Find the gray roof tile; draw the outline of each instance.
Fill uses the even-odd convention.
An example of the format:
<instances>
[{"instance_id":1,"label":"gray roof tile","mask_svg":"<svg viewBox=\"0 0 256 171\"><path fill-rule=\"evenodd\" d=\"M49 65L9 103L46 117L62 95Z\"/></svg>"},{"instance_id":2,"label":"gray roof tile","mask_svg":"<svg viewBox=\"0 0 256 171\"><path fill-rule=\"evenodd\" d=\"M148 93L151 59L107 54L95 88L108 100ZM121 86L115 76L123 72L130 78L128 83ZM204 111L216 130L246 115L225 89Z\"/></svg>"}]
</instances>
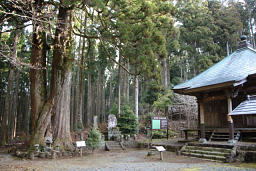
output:
<instances>
[{"instance_id":1,"label":"gray roof tile","mask_svg":"<svg viewBox=\"0 0 256 171\"><path fill-rule=\"evenodd\" d=\"M191 89L203 87L213 85L229 82L235 82L233 83L243 80L244 78L245 80L248 75L256 73L256 51L251 48L247 47L238 50L233 53L211 67L205 71L193 78L181 84L177 85L173 87L174 90L185 89Z\"/></svg>"},{"instance_id":2,"label":"gray roof tile","mask_svg":"<svg viewBox=\"0 0 256 171\"><path fill-rule=\"evenodd\" d=\"M254 95L252 99L252 96L250 100L250 97L248 100L244 101L240 104L230 113L228 114L231 115L247 115L256 114L256 99Z\"/></svg>"}]
</instances>

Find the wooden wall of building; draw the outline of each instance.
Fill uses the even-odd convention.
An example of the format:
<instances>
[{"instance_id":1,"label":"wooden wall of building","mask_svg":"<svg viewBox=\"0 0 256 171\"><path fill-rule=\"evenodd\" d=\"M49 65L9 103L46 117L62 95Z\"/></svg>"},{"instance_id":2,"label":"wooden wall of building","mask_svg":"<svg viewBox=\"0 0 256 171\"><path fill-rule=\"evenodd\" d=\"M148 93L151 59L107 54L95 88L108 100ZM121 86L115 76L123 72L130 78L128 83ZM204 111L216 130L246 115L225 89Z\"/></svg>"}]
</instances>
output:
<instances>
[{"instance_id":1,"label":"wooden wall of building","mask_svg":"<svg viewBox=\"0 0 256 171\"><path fill-rule=\"evenodd\" d=\"M227 113L228 115L227 103L227 99L224 99L220 100L214 100L204 103L205 121L205 127L210 129L221 128L228 128ZM238 116L233 116L234 126L236 128L256 128L256 116L254 115L248 115L240 116L242 115ZM234 98L232 100L232 107L233 109L237 106L243 101L246 100L246 96L241 94Z\"/></svg>"},{"instance_id":2,"label":"wooden wall of building","mask_svg":"<svg viewBox=\"0 0 256 171\"><path fill-rule=\"evenodd\" d=\"M227 115L227 102L224 98L224 100L216 100L210 101L204 104L205 118L205 124L206 128L228 128Z\"/></svg>"}]
</instances>

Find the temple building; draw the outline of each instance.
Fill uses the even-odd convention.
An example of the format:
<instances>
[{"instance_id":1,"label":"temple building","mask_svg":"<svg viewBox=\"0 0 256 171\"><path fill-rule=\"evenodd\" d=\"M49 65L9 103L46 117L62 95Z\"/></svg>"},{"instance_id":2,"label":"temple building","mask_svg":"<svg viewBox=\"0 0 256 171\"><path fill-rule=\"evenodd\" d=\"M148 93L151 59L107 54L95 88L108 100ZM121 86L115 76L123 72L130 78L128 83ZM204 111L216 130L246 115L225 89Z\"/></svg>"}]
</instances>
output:
<instances>
[{"instance_id":1,"label":"temple building","mask_svg":"<svg viewBox=\"0 0 256 171\"><path fill-rule=\"evenodd\" d=\"M246 36L242 36L241 41L237 50L205 71L191 79L183 83L173 87L174 92L181 94L194 96L197 98L198 106L198 118L199 120L198 127L200 134L200 142L213 141L227 141L233 143L237 140L242 141L251 141L256 140L256 95L256 70L256 51L247 41Z\"/></svg>"}]
</instances>

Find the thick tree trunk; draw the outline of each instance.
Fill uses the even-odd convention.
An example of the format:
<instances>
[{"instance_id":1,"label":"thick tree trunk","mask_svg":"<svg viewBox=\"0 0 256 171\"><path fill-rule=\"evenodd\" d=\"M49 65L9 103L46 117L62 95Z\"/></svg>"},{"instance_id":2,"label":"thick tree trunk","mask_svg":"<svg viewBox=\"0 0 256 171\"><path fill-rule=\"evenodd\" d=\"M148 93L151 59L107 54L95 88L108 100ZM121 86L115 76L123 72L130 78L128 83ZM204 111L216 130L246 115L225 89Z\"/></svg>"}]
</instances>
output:
<instances>
[{"instance_id":1,"label":"thick tree trunk","mask_svg":"<svg viewBox=\"0 0 256 171\"><path fill-rule=\"evenodd\" d=\"M70 125L68 124L70 121L70 105L69 107L70 101L70 93L71 85L72 71L70 66L66 66L66 67L70 68L65 71L65 75L63 75L64 82L62 86L63 86L62 90L60 94L60 98L56 106L54 119L53 122L53 132L54 144L57 145L57 144L61 146L61 147L65 149L69 149L72 148L72 142L70 134Z\"/></svg>"},{"instance_id":2,"label":"thick tree trunk","mask_svg":"<svg viewBox=\"0 0 256 171\"><path fill-rule=\"evenodd\" d=\"M68 28L71 26L71 10L67 7L63 6L63 4L60 4L59 11L57 19L57 25L55 35L53 56L52 67L51 82L50 93L49 97L47 101L44 105L40 113L36 123L36 128L32 136L31 141L32 146L37 143L44 145L44 137L48 127L49 129L52 119L53 125L53 135L54 143L60 145L60 147L65 149L69 149L73 148L70 133L70 90L72 69L71 48L71 34L72 28Z\"/></svg>"},{"instance_id":3,"label":"thick tree trunk","mask_svg":"<svg viewBox=\"0 0 256 171\"><path fill-rule=\"evenodd\" d=\"M51 85L51 90L56 93L60 95L59 97L55 94L55 100L56 104L53 113L53 134L54 144L58 144L61 148L68 149L73 149L72 142L70 131L70 100L71 84L72 72L71 43L72 23L71 25L72 19L72 13L70 9L63 4L59 6L58 22L55 35L55 45L53 55L53 65Z\"/></svg>"},{"instance_id":4,"label":"thick tree trunk","mask_svg":"<svg viewBox=\"0 0 256 171\"><path fill-rule=\"evenodd\" d=\"M47 64L42 64L45 62L46 54L46 48L43 47L46 46L45 41L45 33L44 33L42 24L40 23L36 20L33 21L33 25L32 42L31 57L30 62L33 68L30 69L30 84L31 104L32 126L32 132L35 130L36 126L36 122L46 100L47 93L46 92L46 72L44 72L41 68ZM35 9L39 10L40 9L42 5L42 1L38 1L35 5ZM40 13L40 11L37 12Z\"/></svg>"}]
</instances>

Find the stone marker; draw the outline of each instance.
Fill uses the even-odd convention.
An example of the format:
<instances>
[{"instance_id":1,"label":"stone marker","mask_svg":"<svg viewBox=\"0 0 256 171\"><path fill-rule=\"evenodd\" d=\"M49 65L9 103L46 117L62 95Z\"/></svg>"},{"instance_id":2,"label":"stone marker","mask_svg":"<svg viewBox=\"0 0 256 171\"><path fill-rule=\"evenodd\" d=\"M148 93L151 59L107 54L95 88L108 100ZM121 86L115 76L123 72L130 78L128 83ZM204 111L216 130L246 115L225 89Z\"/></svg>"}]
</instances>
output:
<instances>
[{"instance_id":1,"label":"stone marker","mask_svg":"<svg viewBox=\"0 0 256 171\"><path fill-rule=\"evenodd\" d=\"M113 128L117 126L117 120L115 115L111 114L108 116L108 129L109 129Z\"/></svg>"},{"instance_id":2,"label":"stone marker","mask_svg":"<svg viewBox=\"0 0 256 171\"><path fill-rule=\"evenodd\" d=\"M94 128L98 128L98 124L97 119L98 121L97 116L94 116L93 119L93 126Z\"/></svg>"}]
</instances>

